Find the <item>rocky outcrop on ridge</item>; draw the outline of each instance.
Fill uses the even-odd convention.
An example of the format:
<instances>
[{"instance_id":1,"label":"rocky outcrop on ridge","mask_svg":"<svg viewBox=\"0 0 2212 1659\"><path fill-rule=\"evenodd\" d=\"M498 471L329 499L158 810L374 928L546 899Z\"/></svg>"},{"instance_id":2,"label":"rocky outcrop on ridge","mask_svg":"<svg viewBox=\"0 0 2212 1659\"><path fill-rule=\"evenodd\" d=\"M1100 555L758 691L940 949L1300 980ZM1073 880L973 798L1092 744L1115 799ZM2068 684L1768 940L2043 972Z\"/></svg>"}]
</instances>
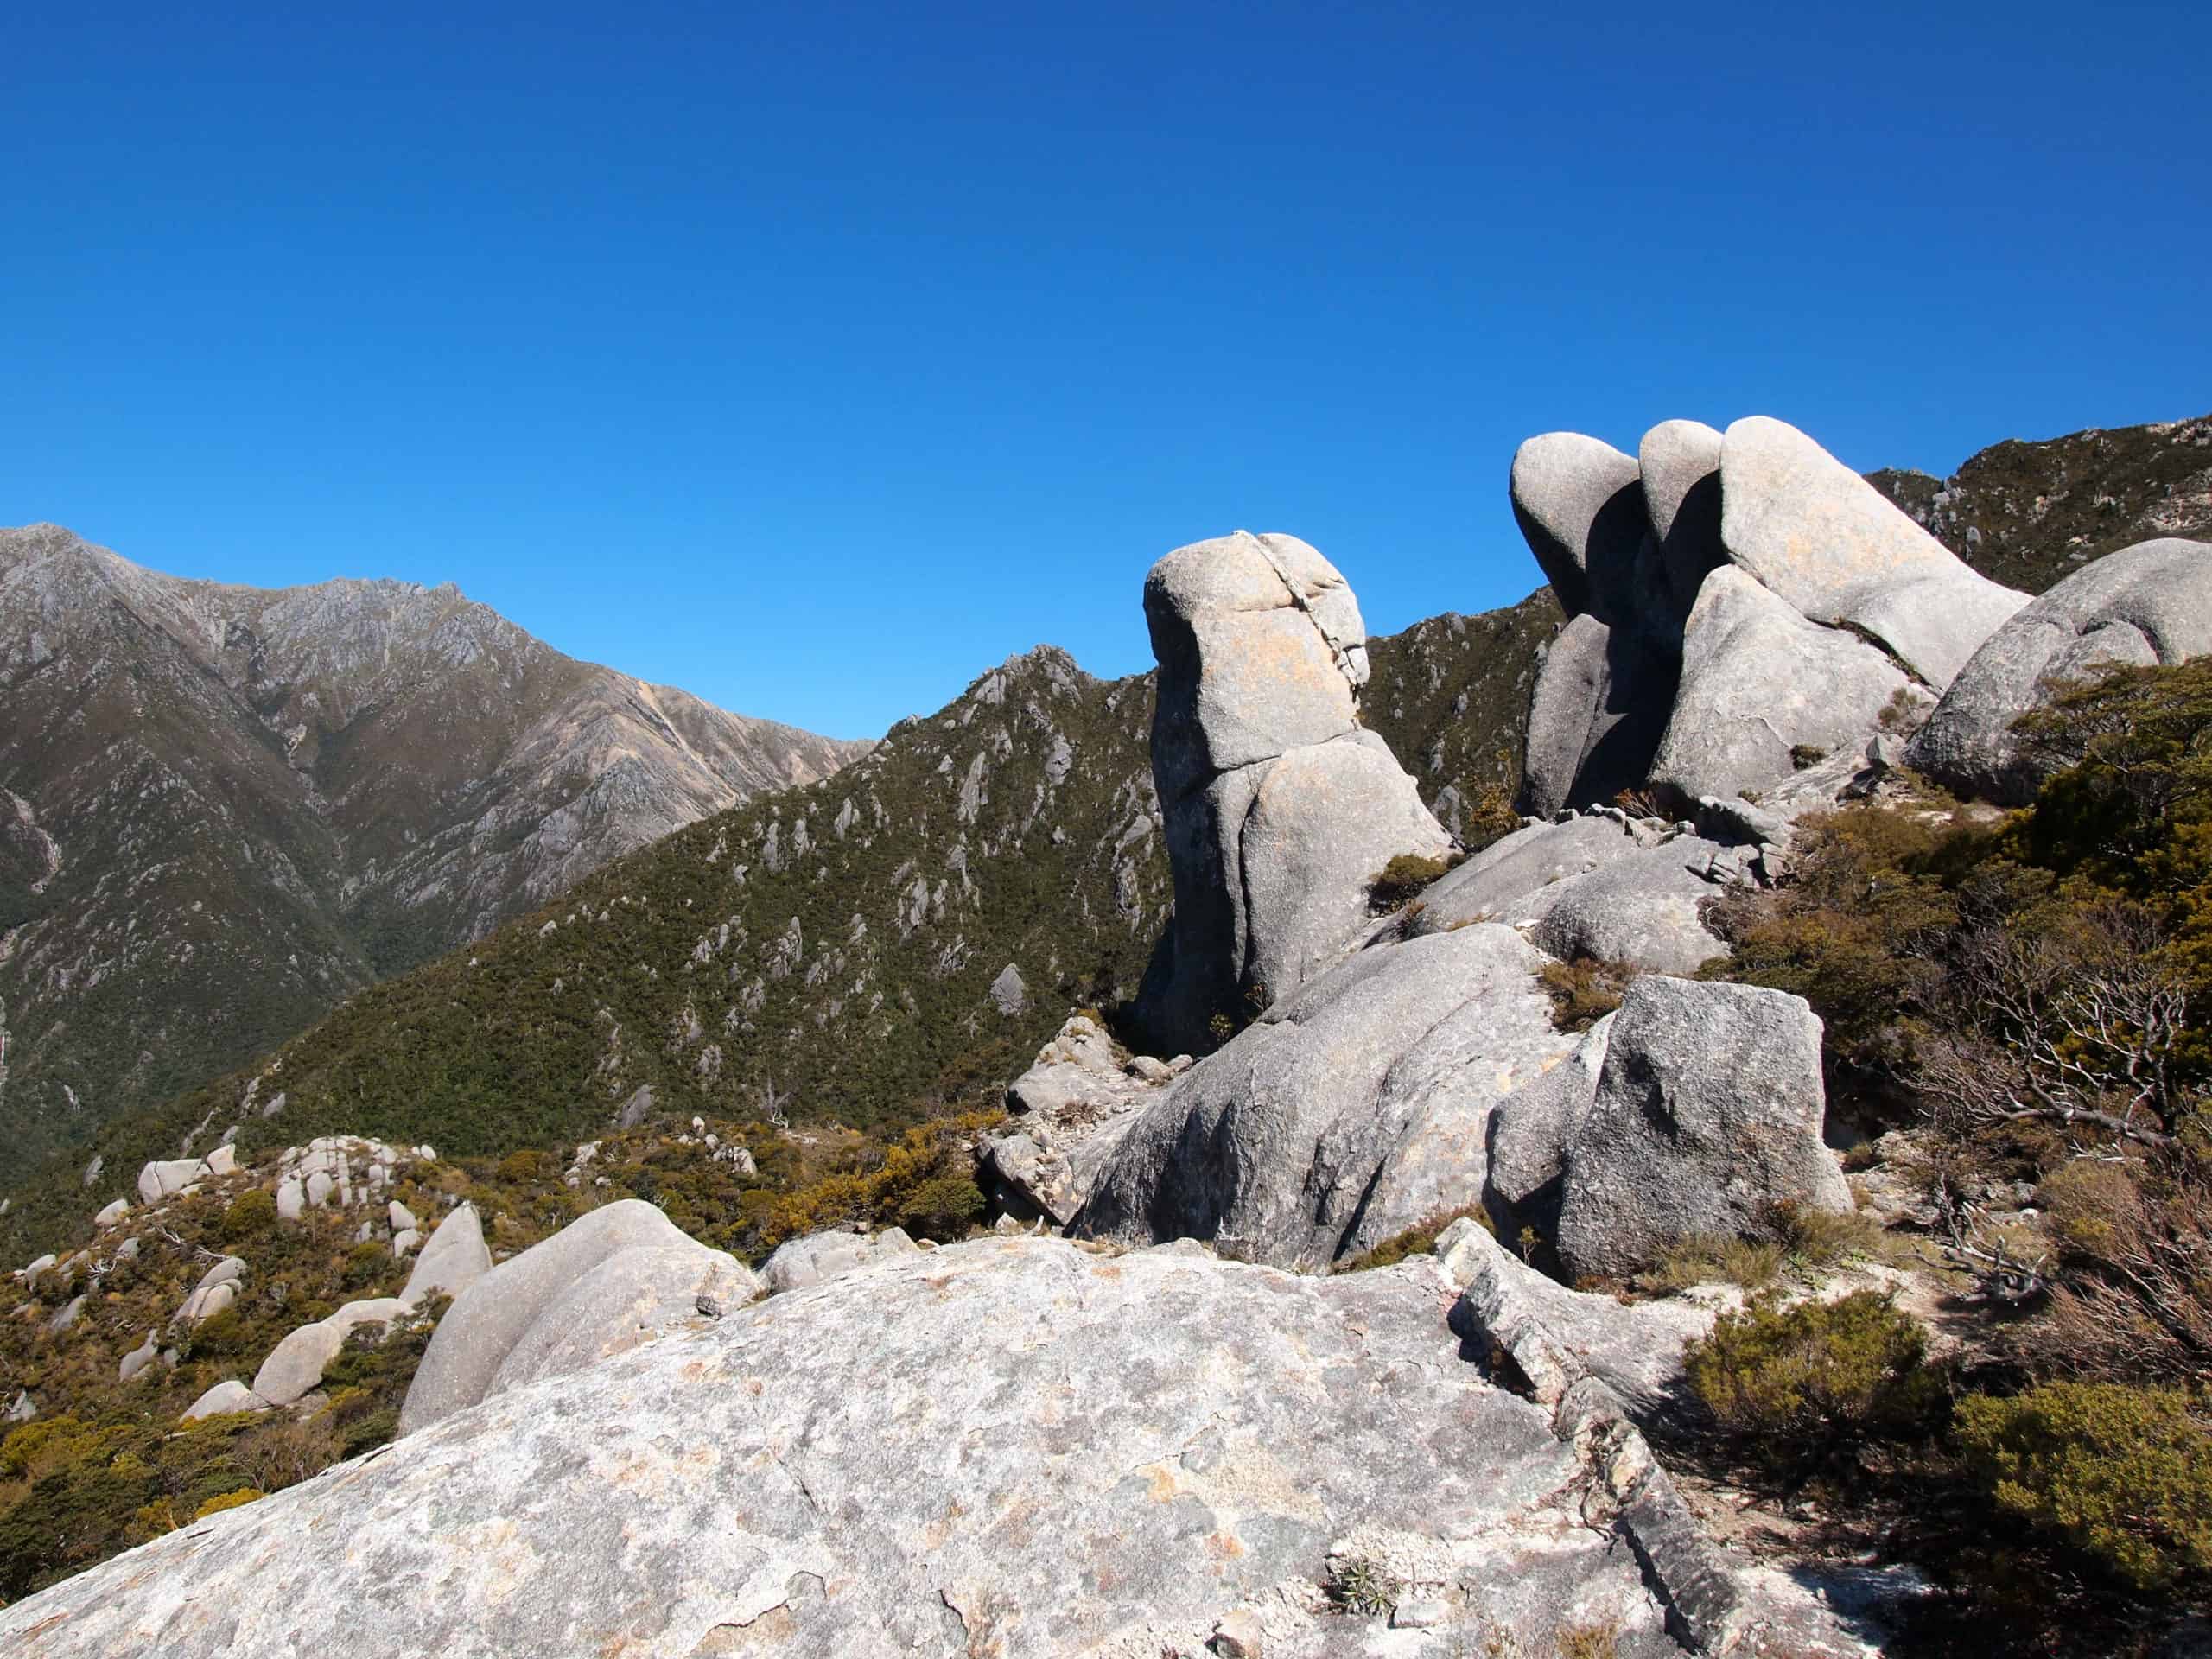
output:
<instances>
[{"instance_id":1,"label":"rocky outcrop on ridge","mask_svg":"<svg viewBox=\"0 0 2212 1659\"><path fill-rule=\"evenodd\" d=\"M1088 1013L1077 1012L1039 1052L1032 1065L1008 1086L1005 1100L1011 1122L1005 1132L987 1136L978 1161L992 1200L1001 1211L1024 1221L1041 1217L1063 1226L1083 1207L1103 1160L1134 1113L1192 1063L1187 1055L1166 1063L1150 1056L1128 1054Z\"/></svg>"},{"instance_id":2,"label":"rocky outcrop on ridge","mask_svg":"<svg viewBox=\"0 0 2212 1659\"><path fill-rule=\"evenodd\" d=\"M1052 1154L1025 1134L987 1147L988 1167L1076 1236L1141 1243L1196 1236L1241 1258L1313 1270L1355 1256L1421 1223L1482 1207L1520 1214L1491 1184L1490 1146L1500 1132L1516 1147L1515 1195L1528 1202L1565 1171L1580 1224L1624 1182L1718 1181L1719 1196L1705 1205L1627 1194L1615 1272L1698 1232L1751 1227L1780 1201L1829 1208L1844 1191L1822 1130L1817 1025L1801 1000L1665 981L1713 1018L1711 1031L1676 1031L1658 992L1640 1001L1615 1058L1591 1063L1590 1089L1649 1078L1656 1056L1700 1080L1746 1068L1782 1097L1717 1127L1694 1114L1643 1148L1607 1140L1614 1120L1545 1077L1574 1077L1580 1039L1557 1028L1541 975L1559 960L1586 957L1650 973L1690 973L1726 949L1705 925L1700 906L1722 886L1770 881L1780 873L1789 824L1747 801L1705 797L1692 820L1661 823L1611 806L1524 825L1433 884L1389 921L1357 925L1325 882L1304 885L1300 938L1332 940L1335 960L1315 950L1304 981L1135 1110L1121 1083L1090 1082L1080 1143ZM1332 568L1309 580L1343 613L1304 630L1288 611L1269 547L1249 537L1185 550L1156 567L1146 587L1164 686L1154 753L1164 802L1186 778L1219 791L1239 757L1323 730L1349 710L1350 594ZM1655 437L1654 499L1667 535L1655 538L1637 465L1591 441L1559 435L1526 445L1515 469L1515 508L1556 587L1623 639L1656 617L1700 613L1716 588L1739 581L1764 602L1783 605L1713 553L1682 545L1703 524L1696 431ZM1237 847L1179 843L1170 808L1179 906L1165 959L1217 988L1250 981ZM1189 819L1204 826L1249 822L1211 804ZM1015 1092L1069 1067L1046 1052ZM1737 1129L1759 1142L1743 1160L1731 1157ZM1839 576L1828 607L1875 607L1842 593ZM1838 632L1835 639L1886 664L1874 648ZM1516 1122L1516 1096L1530 1095L1529 1122ZM1300 774L1285 757L1268 779Z\"/></svg>"},{"instance_id":3,"label":"rocky outcrop on ridge","mask_svg":"<svg viewBox=\"0 0 2212 1659\"><path fill-rule=\"evenodd\" d=\"M1292 537L1243 532L1176 550L1152 568L1143 600L1159 673L1150 753L1176 899L1173 921L1133 1013L1147 1046L1165 1054L1206 1046L1213 1020L1242 1018L1260 1004L1295 993L1361 925L1373 879L1395 854L1439 856L1452 844L1382 739L1358 723L1358 696L1369 676L1364 625L1349 584L1317 550Z\"/></svg>"},{"instance_id":4,"label":"rocky outcrop on ridge","mask_svg":"<svg viewBox=\"0 0 2212 1659\"><path fill-rule=\"evenodd\" d=\"M1492 1634L1535 1644L1575 1628L1611 1626L1624 1656L1679 1652L1669 1624L1718 1644L1786 1632L1780 1651L1829 1656L1865 1652L1804 1596L1763 1600L1735 1563L1664 1532L1657 1473L1624 1433L1562 1433L1560 1412L1496 1387L1446 1320L1455 1286L1433 1260L1324 1281L1219 1262L1192 1244L1107 1258L1054 1239L980 1240L785 1295L483 1403L282 1493L194 1524L0 1611L0 1641L27 1659L65 1659L156 1648L176 1659L275 1659L318 1644L335 1628L359 1659L461 1649L486 1656L619 1650L640 1656L1048 1653L1116 1659L1193 1658L1240 1630L1270 1659L1339 1659L1414 1641L1475 1651ZM1385 1587L1393 1614L1338 1610L1328 1587L1350 1574Z\"/></svg>"},{"instance_id":5,"label":"rocky outcrop on ridge","mask_svg":"<svg viewBox=\"0 0 2212 1659\"><path fill-rule=\"evenodd\" d=\"M567 658L451 587L347 579L276 591L174 577L141 567L53 524L0 530L0 981L9 1039L0 1179L14 1185L43 1151L79 1144L104 1122L194 1086L308 1025L365 982L412 966L545 900L610 860L748 797L827 776L867 748L721 711L689 695Z\"/></svg>"},{"instance_id":6,"label":"rocky outcrop on ridge","mask_svg":"<svg viewBox=\"0 0 2212 1659\"><path fill-rule=\"evenodd\" d=\"M594 1210L544 1241L460 1286L416 1374L401 1414L401 1433L412 1434L490 1397L585 1368L703 1317L702 1300L718 1309L741 1306L760 1291L759 1281L728 1253L708 1249L678 1230L658 1207L628 1198ZM416 1269L419 1279L438 1255L439 1237L434 1237Z\"/></svg>"},{"instance_id":7,"label":"rocky outcrop on ridge","mask_svg":"<svg viewBox=\"0 0 2212 1659\"><path fill-rule=\"evenodd\" d=\"M1905 762L1963 796L2012 805L2024 804L2062 759L2037 748L2012 728L2055 682L2081 679L2101 664L2171 665L2212 650L2212 543L2165 537L2115 551L2085 566L2025 607L1984 642L1906 749Z\"/></svg>"},{"instance_id":8,"label":"rocky outcrop on ridge","mask_svg":"<svg viewBox=\"0 0 2212 1659\"><path fill-rule=\"evenodd\" d=\"M1547 656L1531 700L1522 798L1540 815L1647 788L1676 803L1758 792L1789 777L1804 758L1863 746L1892 704L1926 706L1942 692L1974 651L2027 597L1984 579L1803 434L1779 421L1751 416L1720 432L1690 422L1669 422L1649 434L1636 459L1577 434L1548 434L1526 442L1514 461L1510 487L1517 520L1571 619Z\"/></svg>"}]
</instances>

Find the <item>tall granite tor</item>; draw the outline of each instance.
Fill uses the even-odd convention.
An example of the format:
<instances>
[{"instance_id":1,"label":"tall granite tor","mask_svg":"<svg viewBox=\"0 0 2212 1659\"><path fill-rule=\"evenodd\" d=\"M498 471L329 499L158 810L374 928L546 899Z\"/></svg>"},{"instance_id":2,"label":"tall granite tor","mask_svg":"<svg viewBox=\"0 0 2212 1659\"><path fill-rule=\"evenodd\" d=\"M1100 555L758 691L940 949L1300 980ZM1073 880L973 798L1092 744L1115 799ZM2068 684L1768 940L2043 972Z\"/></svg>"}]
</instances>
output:
<instances>
[{"instance_id":1,"label":"tall granite tor","mask_svg":"<svg viewBox=\"0 0 2212 1659\"><path fill-rule=\"evenodd\" d=\"M1160 674L1151 750L1175 894L1175 913L1138 1000L1137 1023L1147 1043L1167 1052L1205 1046L1216 1015L1245 1016L1297 988L1360 927L1372 878L1397 853L1440 855L1452 845L1381 737L1359 723L1358 695L1368 677L1365 629L1355 597L1342 575L1313 547L1292 537L1239 531L1173 551L1147 574L1143 603Z\"/></svg>"}]
</instances>

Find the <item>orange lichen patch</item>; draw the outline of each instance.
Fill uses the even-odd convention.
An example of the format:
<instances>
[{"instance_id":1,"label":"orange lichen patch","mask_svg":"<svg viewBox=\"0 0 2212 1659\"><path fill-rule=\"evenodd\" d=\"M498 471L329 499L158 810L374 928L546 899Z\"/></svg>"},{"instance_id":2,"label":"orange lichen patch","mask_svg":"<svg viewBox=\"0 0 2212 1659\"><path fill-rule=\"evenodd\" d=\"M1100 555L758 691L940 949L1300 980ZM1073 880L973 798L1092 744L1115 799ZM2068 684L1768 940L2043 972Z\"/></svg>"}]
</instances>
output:
<instances>
[{"instance_id":1,"label":"orange lichen patch","mask_svg":"<svg viewBox=\"0 0 2212 1659\"><path fill-rule=\"evenodd\" d=\"M1027 1546L1035 1536L1035 1522L1040 1509L1033 1498L1025 1497L1016 1501L1000 1518L995 1529L996 1537L1006 1543L1018 1547Z\"/></svg>"},{"instance_id":2,"label":"orange lichen patch","mask_svg":"<svg viewBox=\"0 0 2212 1659\"><path fill-rule=\"evenodd\" d=\"M1148 1478L1148 1494L1154 1502L1166 1502L1179 1492L1179 1487L1173 1471L1165 1464L1154 1465Z\"/></svg>"},{"instance_id":3,"label":"orange lichen patch","mask_svg":"<svg viewBox=\"0 0 2212 1659\"><path fill-rule=\"evenodd\" d=\"M1211 1534L1206 1540L1206 1549L1216 1560L1224 1563L1242 1557L1247 1553L1246 1548L1235 1534L1225 1529Z\"/></svg>"},{"instance_id":4,"label":"orange lichen patch","mask_svg":"<svg viewBox=\"0 0 2212 1659\"><path fill-rule=\"evenodd\" d=\"M950 1538L954 1524L966 1514L964 1508L956 1498L949 1501L944 1513L928 1525L924 1535L925 1548L932 1550L942 1548Z\"/></svg>"}]
</instances>

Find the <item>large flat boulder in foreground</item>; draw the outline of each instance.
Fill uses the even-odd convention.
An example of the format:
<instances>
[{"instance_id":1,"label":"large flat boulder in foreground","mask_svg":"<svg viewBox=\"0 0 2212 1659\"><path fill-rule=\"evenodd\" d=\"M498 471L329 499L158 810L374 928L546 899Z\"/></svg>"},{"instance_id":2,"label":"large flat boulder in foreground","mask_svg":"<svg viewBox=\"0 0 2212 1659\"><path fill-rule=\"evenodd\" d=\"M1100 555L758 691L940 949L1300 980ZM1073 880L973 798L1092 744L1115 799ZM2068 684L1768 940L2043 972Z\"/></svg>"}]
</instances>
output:
<instances>
[{"instance_id":1,"label":"large flat boulder in foreground","mask_svg":"<svg viewBox=\"0 0 2212 1659\"><path fill-rule=\"evenodd\" d=\"M1483 1632L1504 1627L1535 1647L1568 1622L1618 1621L1622 1656L1675 1653L1634 1552L1605 1529L1604 1493L1547 1411L1490 1383L1444 1319L1454 1289L1432 1258L1325 1281L1223 1262L1188 1244L1109 1259L1056 1239L979 1240L736 1312L713 1324L503 1395L295 1488L181 1529L0 1612L0 1647L22 1659L91 1659L156 1651L168 1659L270 1659L340 1649L351 1659L616 1654L639 1659L698 1656L1043 1655L1135 1659L1199 1653L1219 1622L1242 1608L1265 1634L1268 1659L1332 1659L1420 1639L1323 1605L1331 1548L1364 1557L1437 1605L1424 1652L1479 1651Z\"/></svg>"}]
</instances>

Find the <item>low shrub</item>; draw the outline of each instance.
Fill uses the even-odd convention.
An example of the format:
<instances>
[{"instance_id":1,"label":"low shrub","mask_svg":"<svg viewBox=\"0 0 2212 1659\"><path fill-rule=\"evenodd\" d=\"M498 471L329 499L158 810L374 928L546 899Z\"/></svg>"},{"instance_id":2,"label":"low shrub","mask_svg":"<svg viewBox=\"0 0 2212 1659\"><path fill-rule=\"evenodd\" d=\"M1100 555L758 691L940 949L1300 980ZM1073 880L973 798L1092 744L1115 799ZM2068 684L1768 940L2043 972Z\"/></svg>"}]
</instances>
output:
<instances>
[{"instance_id":1,"label":"low shrub","mask_svg":"<svg viewBox=\"0 0 2212 1659\"><path fill-rule=\"evenodd\" d=\"M917 1185L899 1209L899 1222L906 1230L931 1238L957 1240L981 1218L986 1207L985 1197L971 1176L953 1172L931 1178Z\"/></svg>"},{"instance_id":2,"label":"low shrub","mask_svg":"<svg viewBox=\"0 0 2212 1659\"><path fill-rule=\"evenodd\" d=\"M1433 1252L1438 1236L1456 1220L1470 1217L1486 1231L1495 1236L1495 1224L1479 1204L1440 1213L1382 1241L1369 1250L1342 1263L1336 1271L1351 1272L1389 1267L1409 1258Z\"/></svg>"},{"instance_id":3,"label":"low shrub","mask_svg":"<svg viewBox=\"0 0 2212 1659\"><path fill-rule=\"evenodd\" d=\"M2192 1132L2177 1145L2142 1159L2120 1161L2076 1160L2063 1166L2042 1184L2050 1234L2060 1248L2063 1266L2043 1325L2051 1348L2077 1376L2119 1382L2184 1383L2212 1371L2212 1159Z\"/></svg>"},{"instance_id":4,"label":"low shrub","mask_svg":"<svg viewBox=\"0 0 2212 1659\"><path fill-rule=\"evenodd\" d=\"M392 1268L393 1258L389 1246L378 1241L370 1240L357 1243L346 1255L341 1276L344 1284L350 1288L369 1285L388 1275Z\"/></svg>"},{"instance_id":5,"label":"low shrub","mask_svg":"<svg viewBox=\"0 0 2212 1659\"><path fill-rule=\"evenodd\" d=\"M1637 1277L1638 1288L1668 1294L1681 1292L1703 1284L1726 1283L1756 1290L1771 1284L1783 1271L1783 1250L1772 1242L1748 1240L1733 1236L1700 1236L1686 1238L1664 1253L1654 1267Z\"/></svg>"},{"instance_id":6,"label":"low shrub","mask_svg":"<svg viewBox=\"0 0 2212 1659\"><path fill-rule=\"evenodd\" d=\"M1877 1292L1862 1290L1833 1302L1809 1301L1785 1308L1770 1299L1719 1319L1710 1334L1685 1351L1685 1369L1692 1390L1725 1433L1757 1440L1761 1457L1774 1463L1818 1460L1846 1433L1906 1433L1925 1425L1937 1400L1937 1377L1924 1363L1925 1336L1917 1324Z\"/></svg>"},{"instance_id":7,"label":"low shrub","mask_svg":"<svg viewBox=\"0 0 2212 1659\"><path fill-rule=\"evenodd\" d=\"M2139 1590L2163 1589L2183 1579L2212 1573L2212 1436L2182 1391L2089 1382L2054 1382L2009 1399L1971 1396L1959 1404L1957 1434L1962 1447L2001 1507L2050 1530Z\"/></svg>"},{"instance_id":8,"label":"low shrub","mask_svg":"<svg viewBox=\"0 0 2212 1659\"><path fill-rule=\"evenodd\" d=\"M1368 1616L1386 1614L1393 1611L1404 1587L1383 1564L1362 1556L1332 1557L1328 1564L1329 1580L1327 1592L1332 1605L1343 1613Z\"/></svg>"},{"instance_id":9,"label":"low shrub","mask_svg":"<svg viewBox=\"0 0 2212 1659\"><path fill-rule=\"evenodd\" d=\"M1587 957L1578 957L1569 962L1547 963L1539 971L1539 979L1553 1004L1554 1026L1564 1032L1583 1032L1619 1007L1633 970L1624 965L1601 962Z\"/></svg>"},{"instance_id":10,"label":"low shrub","mask_svg":"<svg viewBox=\"0 0 2212 1659\"><path fill-rule=\"evenodd\" d=\"M1879 1224L1855 1211L1839 1212L1806 1206L1784 1199L1770 1206L1769 1218L1790 1266L1801 1271L1831 1267L1852 1259L1877 1254L1885 1235Z\"/></svg>"},{"instance_id":11,"label":"low shrub","mask_svg":"<svg viewBox=\"0 0 2212 1659\"><path fill-rule=\"evenodd\" d=\"M1415 897L1421 890L1446 874L1451 866L1444 859L1412 854L1400 854L1391 858L1381 872L1373 878L1370 901L1376 910L1386 912L1400 908Z\"/></svg>"},{"instance_id":12,"label":"low shrub","mask_svg":"<svg viewBox=\"0 0 2212 1659\"><path fill-rule=\"evenodd\" d=\"M265 1189L255 1186L238 1195L225 1210L219 1226L220 1234L226 1241L238 1242L264 1234L276 1225L277 1213L274 1194Z\"/></svg>"},{"instance_id":13,"label":"low shrub","mask_svg":"<svg viewBox=\"0 0 2212 1659\"><path fill-rule=\"evenodd\" d=\"M246 1487L207 1499L200 1504L190 1518L195 1522L213 1515L254 1502L266 1495L257 1488Z\"/></svg>"}]
</instances>

